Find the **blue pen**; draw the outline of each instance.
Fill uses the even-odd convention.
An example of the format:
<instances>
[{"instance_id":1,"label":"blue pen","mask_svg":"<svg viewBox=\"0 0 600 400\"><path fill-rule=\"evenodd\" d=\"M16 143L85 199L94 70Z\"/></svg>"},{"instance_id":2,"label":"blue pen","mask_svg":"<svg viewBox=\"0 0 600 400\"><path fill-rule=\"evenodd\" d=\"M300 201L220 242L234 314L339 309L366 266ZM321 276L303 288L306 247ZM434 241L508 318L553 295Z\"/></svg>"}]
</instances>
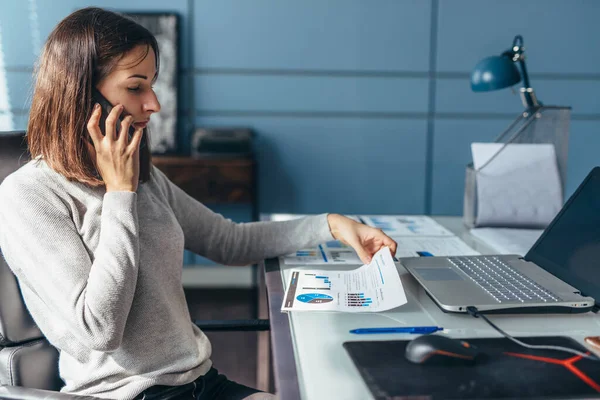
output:
<instances>
[{"instance_id":1,"label":"blue pen","mask_svg":"<svg viewBox=\"0 0 600 400\"><path fill-rule=\"evenodd\" d=\"M442 327L432 326L421 326L419 327L393 327L371 328L361 328L350 330L350 333L357 334L373 334L396 333L424 334L432 333L443 329Z\"/></svg>"}]
</instances>

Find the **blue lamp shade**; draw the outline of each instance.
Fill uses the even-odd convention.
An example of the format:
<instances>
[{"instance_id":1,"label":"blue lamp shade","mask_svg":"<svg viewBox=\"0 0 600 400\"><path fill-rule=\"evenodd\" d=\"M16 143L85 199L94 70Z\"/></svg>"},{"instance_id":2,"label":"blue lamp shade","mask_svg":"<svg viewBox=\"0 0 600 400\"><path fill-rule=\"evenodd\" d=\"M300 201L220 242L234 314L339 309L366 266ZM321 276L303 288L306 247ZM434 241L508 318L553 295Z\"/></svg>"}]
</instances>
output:
<instances>
[{"instance_id":1,"label":"blue lamp shade","mask_svg":"<svg viewBox=\"0 0 600 400\"><path fill-rule=\"evenodd\" d=\"M517 84L521 79L520 74L514 62L509 58L505 56L491 56L480 61L475 67L471 75L471 87L473 91L478 92L489 91L501 89Z\"/></svg>"}]
</instances>

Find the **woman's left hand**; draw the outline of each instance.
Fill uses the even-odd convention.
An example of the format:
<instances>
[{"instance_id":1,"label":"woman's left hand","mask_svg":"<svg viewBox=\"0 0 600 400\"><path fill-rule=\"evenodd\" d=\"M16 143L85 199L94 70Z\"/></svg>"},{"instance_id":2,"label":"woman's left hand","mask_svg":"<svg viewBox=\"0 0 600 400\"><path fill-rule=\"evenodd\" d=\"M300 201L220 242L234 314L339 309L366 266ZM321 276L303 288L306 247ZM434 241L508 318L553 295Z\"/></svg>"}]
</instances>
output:
<instances>
[{"instance_id":1,"label":"woman's left hand","mask_svg":"<svg viewBox=\"0 0 600 400\"><path fill-rule=\"evenodd\" d=\"M383 247L388 246L393 257L397 247L397 243L379 229L362 224L342 215L336 214L328 214L327 218L332 236L336 239L350 246L356 251L362 262L366 264L370 263L373 255Z\"/></svg>"}]
</instances>

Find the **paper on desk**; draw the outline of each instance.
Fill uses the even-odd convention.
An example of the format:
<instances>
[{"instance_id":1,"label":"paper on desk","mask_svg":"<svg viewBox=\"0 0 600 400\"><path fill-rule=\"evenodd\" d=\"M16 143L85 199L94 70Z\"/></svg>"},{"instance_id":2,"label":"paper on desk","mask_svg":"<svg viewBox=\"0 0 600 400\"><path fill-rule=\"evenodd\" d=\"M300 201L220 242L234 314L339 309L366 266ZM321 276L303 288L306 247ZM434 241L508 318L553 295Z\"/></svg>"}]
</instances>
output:
<instances>
[{"instance_id":1,"label":"paper on desk","mask_svg":"<svg viewBox=\"0 0 600 400\"><path fill-rule=\"evenodd\" d=\"M432 256L448 256L471 255L479 255L480 253L476 251L469 246L458 237L453 236L451 237L392 237L397 243L396 258L407 257Z\"/></svg>"},{"instance_id":2,"label":"paper on desk","mask_svg":"<svg viewBox=\"0 0 600 400\"><path fill-rule=\"evenodd\" d=\"M502 254L515 254L524 256L542 234L543 230L539 229L490 228L477 228L470 230L471 234L484 242L497 251Z\"/></svg>"},{"instance_id":3,"label":"paper on desk","mask_svg":"<svg viewBox=\"0 0 600 400\"><path fill-rule=\"evenodd\" d=\"M405 257L417 257L426 255L439 256L476 255L480 254L469 246L458 237L454 236L390 236L398 243L396 254L396 258ZM329 265L333 264L352 265L358 265L363 264L353 248L338 241L330 241L313 248L303 249L299 250L295 253L280 257L280 261L286 265Z\"/></svg>"},{"instance_id":4,"label":"paper on desk","mask_svg":"<svg viewBox=\"0 0 600 400\"><path fill-rule=\"evenodd\" d=\"M407 303L406 296L397 270L388 247L385 247L375 254L371 262L353 270L314 270L308 269L292 270L282 306L281 311L331 311L354 312L378 312L395 308Z\"/></svg>"},{"instance_id":5,"label":"paper on desk","mask_svg":"<svg viewBox=\"0 0 600 400\"><path fill-rule=\"evenodd\" d=\"M367 225L381 229L389 236L454 236L454 234L428 216L410 215L361 215L360 217Z\"/></svg>"},{"instance_id":6,"label":"paper on desk","mask_svg":"<svg viewBox=\"0 0 600 400\"><path fill-rule=\"evenodd\" d=\"M298 219L311 216L314 216L314 214L292 214L280 213L276 213L274 214L270 214L270 216L269 220L272 221L285 221ZM358 222L361 222L358 216L354 215L345 215L345 216Z\"/></svg>"},{"instance_id":7,"label":"paper on desk","mask_svg":"<svg viewBox=\"0 0 600 400\"><path fill-rule=\"evenodd\" d=\"M356 253L351 247L336 240L332 240L322 244L314 248L301 249L292 254L286 255L279 258L284 264L289 265L341 264L360 265L362 262Z\"/></svg>"},{"instance_id":8,"label":"paper on desk","mask_svg":"<svg viewBox=\"0 0 600 400\"><path fill-rule=\"evenodd\" d=\"M481 226L516 227L546 227L562 207L562 187L558 170L554 146L550 144L509 144L502 149L503 143L471 143L474 167L477 171L477 222ZM497 152L497 156L487 163Z\"/></svg>"},{"instance_id":9,"label":"paper on desk","mask_svg":"<svg viewBox=\"0 0 600 400\"><path fill-rule=\"evenodd\" d=\"M292 214L279 213L275 214L271 214L269 220L272 221L285 221L298 219L309 216L310 215L304 214Z\"/></svg>"}]
</instances>

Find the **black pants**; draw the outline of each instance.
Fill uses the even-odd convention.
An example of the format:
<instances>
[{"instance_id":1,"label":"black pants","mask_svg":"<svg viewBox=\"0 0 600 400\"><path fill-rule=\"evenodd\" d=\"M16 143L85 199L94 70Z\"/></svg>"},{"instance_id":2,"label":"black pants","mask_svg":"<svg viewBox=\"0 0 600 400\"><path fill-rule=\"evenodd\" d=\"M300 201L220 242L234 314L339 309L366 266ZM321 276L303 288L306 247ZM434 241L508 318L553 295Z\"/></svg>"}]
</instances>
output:
<instances>
[{"instance_id":1,"label":"black pants","mask_svg":"<svg viewBox=\"0 0 600 400\"><path fill-rule=\"evenodd\" d=\"M147 389L139 395L135 399L154 400L236 400L240 400L260 391L237 383L229 380L225 375L219 374L215 368L211 368L206 374L198 378L194 382L180 386L154 386Z\"/></svg>"}]
</instances>

